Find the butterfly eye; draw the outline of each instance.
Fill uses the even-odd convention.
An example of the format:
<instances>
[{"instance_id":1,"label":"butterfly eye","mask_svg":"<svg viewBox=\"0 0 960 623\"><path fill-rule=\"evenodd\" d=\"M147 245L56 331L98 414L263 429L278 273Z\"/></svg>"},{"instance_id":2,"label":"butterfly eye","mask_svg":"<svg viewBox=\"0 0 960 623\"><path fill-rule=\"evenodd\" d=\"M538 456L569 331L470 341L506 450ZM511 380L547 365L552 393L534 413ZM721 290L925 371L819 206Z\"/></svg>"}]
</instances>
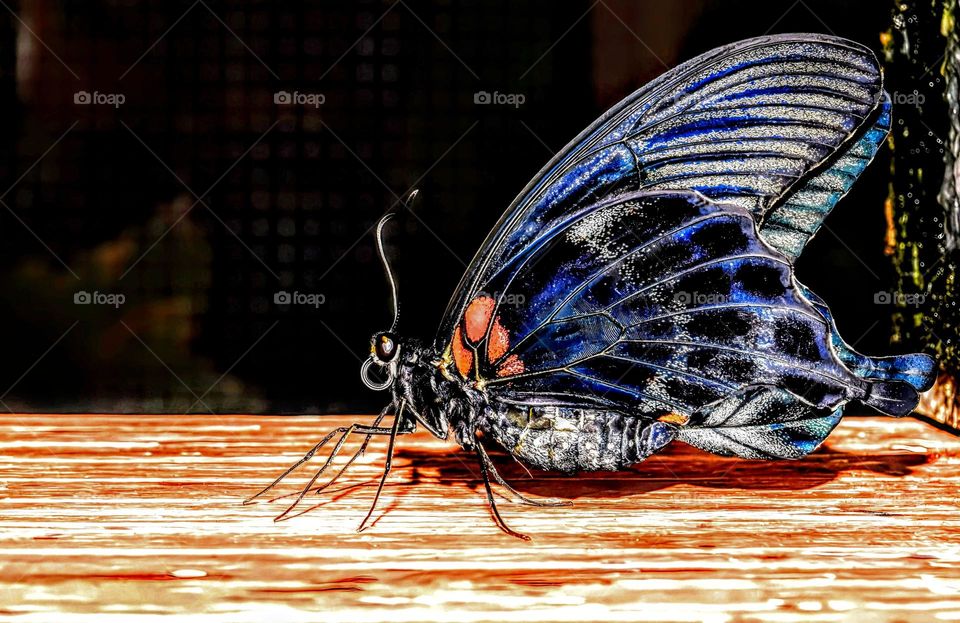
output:
<instances>
[{"instance_id":1,"label":"butterfly eye","mask_svg":"<svg viewBox=\"0 0 960 623\"><path fill-rule=\"evenodd\" d=\"M397 341L395 336L389 333L381 333L374 337L374 349L376 357L383 363L389 363L396 356L397 350Z\"/></svg>"}]
</instances>

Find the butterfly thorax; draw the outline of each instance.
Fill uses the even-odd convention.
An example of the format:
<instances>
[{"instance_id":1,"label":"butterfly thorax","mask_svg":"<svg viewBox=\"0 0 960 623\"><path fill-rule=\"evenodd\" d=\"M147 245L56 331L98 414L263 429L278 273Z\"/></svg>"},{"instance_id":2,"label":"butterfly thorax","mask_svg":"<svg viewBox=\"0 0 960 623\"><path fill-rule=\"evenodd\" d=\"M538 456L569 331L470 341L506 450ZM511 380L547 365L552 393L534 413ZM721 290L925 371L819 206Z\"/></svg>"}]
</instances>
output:
<instances>
[{"instance_id":1,"label":"butterfly thorax","mask_svg":"<svg viewBox=\"0 0 960 623\"><path fill-rule=\"evenodd\" d=\"M403 403L431 433L442 439L447 439L452 431L455 440L465 449L473 449L477 423L487 407L487 396L472 384L449 374L441 363L441 356L432 349L412 340L403 345L393 387L394 400L395 404Z\"/></svg>"}]
</instances>

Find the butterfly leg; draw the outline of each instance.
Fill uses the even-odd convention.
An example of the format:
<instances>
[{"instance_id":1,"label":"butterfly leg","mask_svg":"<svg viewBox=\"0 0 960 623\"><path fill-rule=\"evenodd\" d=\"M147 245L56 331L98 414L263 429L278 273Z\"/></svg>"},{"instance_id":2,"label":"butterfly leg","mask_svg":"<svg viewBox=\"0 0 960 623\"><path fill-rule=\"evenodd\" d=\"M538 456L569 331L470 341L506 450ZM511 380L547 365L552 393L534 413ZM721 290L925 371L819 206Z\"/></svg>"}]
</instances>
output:
<instances>
[{"instance_id":1,"label":"butterfly leg","mask_svg":"<svg viewBox=\"0 0 960 623\"><path fill-rule=\"evenodd\" d=\"M249 504L275 487L290 474L309 460L336 435L340 433L340 438L330 456L309 484L308 489L327 468L335 458L347 437L354 432L367 435L363 448L373 434L389 434L390 429L377 426L378 425L392 405L388 405L379 415L372 426L357 424L345 427L339 427L331 431L318 443L299 460L286 470L268 486L246 500L243 504ZM278 521L293 508L291 507L278 517ZM305 494L305 490L298 499L298 503Z\"/></svg>"},{"instance_id":2,"label":"butterfly leg","mask_svg":"<svg viewBox=\"0 0 960 623\"><path fill-rule=\"evenodd\" d=\"M316 452L329 442L336 434L345 432L350 427L341 427L331 431L299 460L292 465L286 470L270 484L252 496L243 501L244 505L251 504L255 500L263 495L275 487L290 474L303 464L312 459Z\"/></svg>"},{"instance_id":3,"label":"butterfly leg","mask_svg":"<svg viewBox=\"0 0 960 623\"><path fill-rule=\"evenodd\" d=\"M366 426L354 424L346 428L342 433L335 446L321 467L301 490L295 501L284 511L273 520L280 521L286 517L300 502L311 489L315 483L331 464L338 455L340 451L350 434L354 433L367 434L367 441L371 438L373 434L387 434L367 431L387 431L391 429L380 428L376 425L383 416L381 415L373 426ZM344 470L342 470L330 481L332 482ZM324 485L321 489L326 487L328 485Z\"/></svg>"},{"instance_id":4,"label":"butterfly leg","mask_svg":"<svg viewBox=\"0 0 960 623\"><path fill-rule=\"evenodd\" d=\"M324 472L336 457L347 438L354 430L355 424L344 430L330 454L324 463L301 490L294 502L287 507L284 511L274 518L274 521L282 521L300 502L323 472Z\"/></svg>"},{"instance_id":5,"label":"butterfly leg","mask_svg":"<svg viewBox=\"0 0 960 623\"><path fill-rule=\"evenodd\" d=\"M356 460L363 455L369 443L373 438L373 434L367 434L358 449L347 462L330 480L316 488L314 492L318 494L326 489L335 483L345 471L347 471ZM385 416L385 412L382 412L377 418L372 425L376 428Z\"/></svg>"},{"instance_id":6,"label":"butterfly leg","mask_svg":"<svg viewBox=\"0 0 960 623\"><path fill-rule=\"evenodd\" d=\"M379 500L381 493L392 467L392 460L395 444L396 437L400 434L407 434L415 430L415 426L405 429L401 432L400 426L403 419L403 414L405 402L401 401L392 426L389 430L390 437L385 461L384 470L369 511L360 524L357 529L358 534L364 530L374 511Z\"/></svg>"},{"instance_id":7,"label":"butterfly leg","mask_svg":"<svg viewBox=\"0 0 960 623\"><path fill-rule=\"evenodd\" d=\"M536 500L528 497L519 492L508 483L501 476L481 443L477 440L476 445L478 455L482 464L485 464L494 480L506 489L524 504L532 506L543 507L550 507L571 506L572 502L568 501L547 499L543 500Z\"/></svg>"},{"instance_id":8,"label":"butterfly leg","mask_svg":"<svg viewBox=\"0 0 960 623\"><path fill-rule=\"evenodd\" d=\"M510 528L505 522L501 516L496 505L490 481L488 463L489 459L484 459L485 454L480 448L478 443L475 448L479 461L488 504L496 524L502 531L509 535L526 541L530 541L531 537L525 534L520 533Z\"/></svg>"}]
</instances>

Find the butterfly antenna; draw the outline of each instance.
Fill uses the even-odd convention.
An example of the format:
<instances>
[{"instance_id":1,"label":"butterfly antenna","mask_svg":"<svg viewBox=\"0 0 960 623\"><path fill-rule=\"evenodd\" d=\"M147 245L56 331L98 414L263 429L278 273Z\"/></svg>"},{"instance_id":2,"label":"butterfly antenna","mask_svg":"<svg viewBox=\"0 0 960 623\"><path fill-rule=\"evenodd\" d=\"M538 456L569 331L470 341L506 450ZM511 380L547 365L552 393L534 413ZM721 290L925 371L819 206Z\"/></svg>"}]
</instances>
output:
<instances>
[{"instance_id":1,"label":"butterfly antenna","mask_svg":"<svg viewBox=\"0 0 960 623\"><path fill-rule=\"evenodd\" d=\"M376 231L376 243L379 256L384 267L385 271L391 290L393 309L393 321L391 327L391 332L395 330L398 322L399 314L398 291L396 280L391 269L390 264L385 252L383 240L383 230L387 222L395 216L396 212L390 212L383 216L378 223ZM414 189L407 196L404 202L404 207L410 209L415 199L419 193L419 189Z\"/></svg>"},{"instance_id":2,"label":"butterfly antenna","mask_svg":"<svg viewBox=\"0 0 960 623\"><path fill-rule=\"evenodd\" d=\"M376 232L376 244L379 256L385 270L388 281L390 285L393 310L393 319L390 331L396 330L399 314L397 285L387 257L384 248L382 231L387 222L396 214L392 212L382 217L378 224Z\"/></svg>"}]
</instances>

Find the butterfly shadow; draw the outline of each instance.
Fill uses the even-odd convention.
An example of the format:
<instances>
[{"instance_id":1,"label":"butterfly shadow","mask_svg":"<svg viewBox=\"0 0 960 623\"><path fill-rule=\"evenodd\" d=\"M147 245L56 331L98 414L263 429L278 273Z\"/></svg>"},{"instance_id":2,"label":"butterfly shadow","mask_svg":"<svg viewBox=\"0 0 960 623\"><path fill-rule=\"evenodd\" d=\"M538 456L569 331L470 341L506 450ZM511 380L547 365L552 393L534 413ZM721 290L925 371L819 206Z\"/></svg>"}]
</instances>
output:
<instances>
[{"instance_id":1,"label":"butterfly shadow","mask_svg":"<svg viewBox=\"0 0 960 623\"><path fill-rule=\"evenodd\" d=\"M669 446L660 453L629 469L617 472L585 472L569 475L527 469L506 453L491 451L491 456L502 476L516 489L525 494L564 500L614 498L623 498L680 486L708 489L755 491L760 490L802 490L814 488L833 481L846 472L863 471L889 477L906 476L932 459L927 454L904 451L886 451L863 454L848 453L826 445L801 460L762 461L720 457L677 443ZM412 466L411 485L430 482L446 485L463 485L466 481L473 489L481 486L479 467L470 455L415 448L398 449L397 456Z\"/></svg>"}]
</instances>

